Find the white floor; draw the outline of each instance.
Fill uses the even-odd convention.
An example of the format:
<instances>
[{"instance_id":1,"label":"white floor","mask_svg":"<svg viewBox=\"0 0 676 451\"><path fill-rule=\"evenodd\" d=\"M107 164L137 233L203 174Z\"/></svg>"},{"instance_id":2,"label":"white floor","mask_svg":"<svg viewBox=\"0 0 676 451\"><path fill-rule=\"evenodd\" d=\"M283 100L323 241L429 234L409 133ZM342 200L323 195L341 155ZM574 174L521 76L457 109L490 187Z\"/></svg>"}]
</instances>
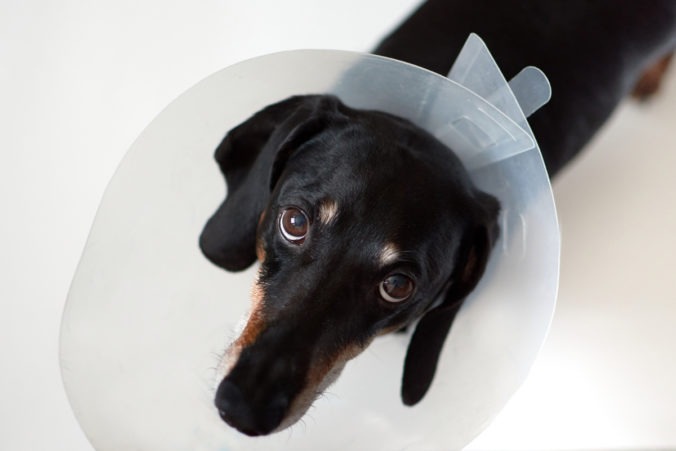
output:
<instances>
[{"instance_id":1,"label":"white floor","mask_svg":"<svg viewBox=\"0 0 676 451\"><path fill-rule=\"evenodd\" d=\"M553 185L562 232L561 280L557 308L548 339L526 382L489 429L473 443L470 449L563 449L676 448L676 286L674 282L676 242L676 179L671 172L676 166L676 71L672 71L664 91L647 106L627 101L583 154Z\"/></svg>"},{"instance_id":2,"label":"white floor","mask_svg":"<svg viewBox=\"0 0 676 451\"><path fill-rule=\"evenodd\" d=\"M183 91L212 72L244 58L289 48L337 48L366 51L418 2L413 0L319 2L310 0L241 2L212 0L201 2L119 1L98 5L80 0L58 2L6 0L0 5L0 156L0 208L5 212L0 223L0 299L3 311L0 322L0 449L23 450L60 449L91 450L69 409L58 371L58 326L66 293L101 195L116 166L131 142L162 108ZM554 183L563 237L562 267L559 303L548 340L526 383L489 428L470 445L470 449L567 449L676 448L676 296L675 275L676 182L671 173L676 164L676 74L674 70L660 97L646 105L627 103L580 158Z\"/></svg>"}]
</instances>

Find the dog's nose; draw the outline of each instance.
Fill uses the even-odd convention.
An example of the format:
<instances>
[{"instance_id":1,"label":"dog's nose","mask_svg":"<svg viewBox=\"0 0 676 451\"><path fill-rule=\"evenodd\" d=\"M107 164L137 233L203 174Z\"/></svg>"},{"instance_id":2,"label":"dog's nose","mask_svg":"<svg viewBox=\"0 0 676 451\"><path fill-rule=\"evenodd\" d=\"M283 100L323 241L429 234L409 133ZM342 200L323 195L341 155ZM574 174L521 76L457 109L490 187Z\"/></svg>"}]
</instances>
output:
<instances>
[{"instance_id":1,"label":"dog's nose","mask_svg":"<svg viewBox=\"0 0 676 451\"><path fill-rule=\"evenodd\" d=\"M216 394L215 404L222 419L227 423L247 435L255 436L268 434L280 425L288 405L288 399L283 393L277 393L263 401L261 396L255 395L256 403L248 399L236 383L226 378L220 384Z\"/></svg>"}]
</instances>

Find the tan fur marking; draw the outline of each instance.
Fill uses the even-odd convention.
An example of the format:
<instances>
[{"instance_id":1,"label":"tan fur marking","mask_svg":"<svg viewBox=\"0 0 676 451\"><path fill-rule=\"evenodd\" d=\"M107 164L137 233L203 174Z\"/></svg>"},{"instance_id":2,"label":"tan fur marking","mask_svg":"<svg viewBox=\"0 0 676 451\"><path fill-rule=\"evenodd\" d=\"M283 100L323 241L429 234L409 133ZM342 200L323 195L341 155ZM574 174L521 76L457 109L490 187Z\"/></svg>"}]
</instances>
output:
<instances>
[{"instance_id":1,"label":"tan fur marking","mask_svg":"<svg viewBox=\"0 0 676 451\"><path fill-rule=\"evenodd\" d=\"M260 332L263 328L265 324L261 310L262 302L264 294L264 290L258 281L255 281L252 287L251 294L251 313L243 332L235 342L239 347L244 348L254 342Z\"/></svg>"},{"instance_id":2,"label":"tan fur marking","mask_svg":"<svg viewBox=\"0 0 676 451\"><path fill-rule=\"evenodd\" d=\"M242 350L253 343L265 326L265 321L261 311L263 300L265 295L263 286L259 283L260 275L260 270L253 285L251 292L251 304L248 312L242 320L245 324L239 335L226 350L217 369L217 376L220 381L230 372L238 360Z\"/></svg>"},{"instance_id":3,"label":"tan fur marking","mask_svg":"<svg viewBox=\"0 0 676 451\"><path fill-rule=\"evenodd\" d=\"M322 223L327 224L334 220L338 213L338 207L337 203L333 200L328 199L321 202L319 209L319 218Z\"/></svg>"},{"instance_id":4,"label":"tan fur marking","mask_svg":"<svg viewBox=\"0 0 676 451\"><path fill-rule=\"evenodd\" d=\"M264 210L260 217L258 227L256 242L256 253L258 260L262 263L265 259L266 255L263 241L260 235L260 228L265 216L266 212Z\"/></svg>"},{"instance_id":5,"label":"tan fur marking","mask_svg":"<svg viewBox=\"0 0 676 451\"><path fill-rule=\"evenodd\" d=\"M405 326L405 323L400 323L402 324L397 324L384 329L383 329L376 334L379 336L381 336L389 334L400 330Z\"/></svg>"},{"instance_id":6,"label":"tan fur marking","mask_svg":"<svg viewBox=\"0 0 676 451\"><path fill-rule=\"evenodd\" d=\"M324 362L318 362L318 364L313 366L308 374L307 383L308 386L319 386L326 376L328 374L337 366L335 365L345 364L350 360L360 354L365 348L365 346L352 345L348 347L332 357L324 360Z\"/></svg>"},{"instance_id":7,"label":"tan fur marking","mask_svg":"<svg viewBox=\"0 0 676 451\"><path fill-rule=\"evenodd\" d=\"M258 259L261 263L265 261L266 255L266 254L263 241L258 235L256 242L256 254Z\"/></svg>"},{"instance_id":8,"label":"tan fur marking","mask_svg":"<svg viewBox=\"0 0 676 451\"><path fill-rule=\"evenodd\" d=\"M380 255L380 264L383 266L390 264L394 262L398 259L400 251L396 245L392 243L387 243L383 248Z\"/></svg>"},{"instance_id":9,"label":"tan fur marking","mask_svg":"<svg viewBox=\"0 0 676 451\"><path fill-rule=\"evenodd\" d=\"M362 346L356 344L346 348L334 355L325 357L313 364L310 369L307 375L305 387L294 399L285 417L278 428L274 431L280 431L296 423L306 412L318 396L326 390L339 376L347 362L358 355L370 344L370 340Z\"/></svg>"},{"instance_id":10,"label":"tan fur marking","mask_svg":"<svg viewBox=\"0 0 676 451\"><path fill-rule=\"evenodd\" d=\"M476 266L478 261L478 258L476 248L473 247L470 252L465 268L463 270L462 278L465 283L469 282L475 271Z\"/></svg>"}]
</instances>

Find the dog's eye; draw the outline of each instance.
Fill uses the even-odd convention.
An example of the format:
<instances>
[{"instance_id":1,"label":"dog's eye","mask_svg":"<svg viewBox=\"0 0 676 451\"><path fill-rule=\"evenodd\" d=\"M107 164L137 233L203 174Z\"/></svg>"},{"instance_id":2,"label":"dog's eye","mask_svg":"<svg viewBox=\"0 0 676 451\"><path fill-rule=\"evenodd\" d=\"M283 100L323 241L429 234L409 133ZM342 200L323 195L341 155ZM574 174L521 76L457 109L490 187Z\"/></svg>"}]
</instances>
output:
<instances>
[{"instance_id":1,"label":"dog's eye","mask_svg":"<svg viewBox=\"0 0 676 451\"><path fill-rule=\"evenodd\" d=\"M291 206L283 211L280 217L280 230L285 239L295 244L302 244L307 234L309 226L308 216L301 210Z\"/></svg>"},{"instance_id":2,"label":"dog's eye","mask_svg":"<svg viewBox=\"0 0 676 451\"><path fill-rule=\"evenodd\" d=\"M383 299L389 302L401 302L409 298L413 291L414 287L414 281L409 277L402 274L392 274L386 278L380 283L379 288L380 294Z\"/></svg>"}]
</instances>

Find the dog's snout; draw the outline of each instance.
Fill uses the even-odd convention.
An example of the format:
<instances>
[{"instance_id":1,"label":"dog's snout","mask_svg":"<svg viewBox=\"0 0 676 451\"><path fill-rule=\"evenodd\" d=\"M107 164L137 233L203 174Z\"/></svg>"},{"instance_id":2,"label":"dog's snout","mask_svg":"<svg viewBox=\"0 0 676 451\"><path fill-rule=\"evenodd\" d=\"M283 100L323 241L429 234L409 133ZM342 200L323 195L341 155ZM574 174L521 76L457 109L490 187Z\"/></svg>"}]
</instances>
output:
<instances>
[{"instance_id":1,"label":"dog's snout","mask_svg":"<svg viewBox=\"0 0 676 451\"><path fill-rule=\"evenodd\" d=\"M247 435L254 436L269 434L279 426L288 408L288 397L281 393L276 393L269 397L256 396L254 400L248 399L244 392L235 382L226 377L220 384L216 395L215 404L219 412L220 417L227 423Z\"/></svg>"}]
</instances>

